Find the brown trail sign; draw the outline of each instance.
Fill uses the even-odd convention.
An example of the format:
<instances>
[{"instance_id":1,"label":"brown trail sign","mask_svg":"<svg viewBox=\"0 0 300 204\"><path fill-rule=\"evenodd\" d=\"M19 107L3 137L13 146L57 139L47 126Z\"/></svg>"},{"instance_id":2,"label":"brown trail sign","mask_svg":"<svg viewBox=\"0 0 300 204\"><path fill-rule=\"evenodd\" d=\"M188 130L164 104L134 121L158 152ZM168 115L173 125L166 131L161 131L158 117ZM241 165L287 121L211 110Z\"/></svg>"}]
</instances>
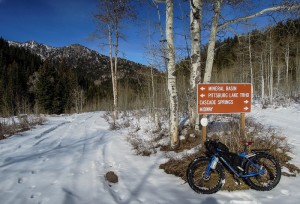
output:
<instances>
[{"instance_id":1,"label":"brown trail sign","mask_svg":"<svg viewBox=\"0 0 300 204\"><path fill-rule=\"evenodd\" d=\"M240 130L242 136L244 136L245 122L245 113L251 111L252 84L242 84L234 83L236 84L228 83L223 84L198 84L197 91L197 104L198 114L203 114L203 117L201 121L202 127L202 142L206 141L206 132L207 118L206 114L216 114L237 113L241 113Z\"/></svg>"},{"instance_id":2,"label":"brown trail sign","mask_svg":"<svg viewBox=\"0 0 300 204\"><path fill-rule=\"evenodd\" d=\"M245 113L251 111L251 84L241 84L235 83L237 84L198 84L197 90L197 94L198 114L202 114L233 113Z\"/></svg>"}]
</instances>

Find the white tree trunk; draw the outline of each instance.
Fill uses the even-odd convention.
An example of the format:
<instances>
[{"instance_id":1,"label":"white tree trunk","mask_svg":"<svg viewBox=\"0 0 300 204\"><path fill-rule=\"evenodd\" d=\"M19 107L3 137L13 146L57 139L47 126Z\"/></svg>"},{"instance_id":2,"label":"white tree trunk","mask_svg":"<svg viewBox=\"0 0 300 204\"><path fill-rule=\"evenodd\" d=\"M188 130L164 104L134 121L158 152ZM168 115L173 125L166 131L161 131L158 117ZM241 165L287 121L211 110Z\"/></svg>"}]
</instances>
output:
<instances>
[{"instance_id":1,"label":"white tree trunk","mask_svg":"<svg viewBox=\"0 0 300 204\"><path fill-rule=\"evenodd\" d=\"M265 95L264 91L265 87L264 78L264 67L263 54L261 54L261 102L264 107L265 103L264 96Z\"/></svg>"},{"instance_id":2,"label":"white tree trunk","mask_svg":"<svg viewBox=\"0 0 300 204\"><path fill-rule=\"evenodd\" d=\"M272 106L273 102L273 55L272 40L271 33L270 35L270 40L269 44L270 42L269 49L269 59L270 73L269 82L270 86L269 93L270 103Z\"/></svg>"},{"instance_id":3,"label":"white tree trunk","mask_svg":"<svg viewBox=\"0 0 300 204\"><path fill-rule=\"evenodd\" d=\"M277 87L276 88L279 93L280 85L281 75L281 71L280 58L278 55L277 62L277 86L276 84Z\"/></svg>"},{"instance_id":4,"label":"white tree trunk","mask_svg":"<svg viewBox=\"0 0 300 204\"><path fill-rule=\"evenodd\" d=\"M171 146L172 148L176 148L179 144L178 135L178 97L176 85L175 61L175 52L174 41L173 32L174 10L174 4L173 0L166 0L166 35L167 41L168 63L168 86L170 105L170 134Z\"/></svg>"},{"instance_id":5,"label":"white tree trunk","mask_svg":"<svg viewBox=\"0 0 300 204\"><path fill-rule=\"evenodd\" d=\"M152 106L154 118L154 131L160 131L161 129L160 123L158 115L158 111L156 107L156 102L155 104L156 98L155 86L154 79L153 69L151 66L151 79L152 95Z\"/></svg>"},{"instance_id":6,"label":"white tree trunk","mask_svg":"<svg viewBox=\"0 0 300 204\"><path fill-rule=\"evenodd\" d=\"M214 9L214 15L211 27L211 30L209 42L207 53L207 55L205 71L203 83L210 83L211 79L213 63L214 59L215 47L216 37L218 30L218 21L220 14L221 7L223 0L218 0L215 2Z\"/></svg>"},{"instance_id":7,"label":"white tree trunk","mask_svg":"<svg viewBox=\"0 0 300 204\"><path fill-rule=\"evenodd\" d=\"M113 117L113 121L114 125L117 118L117 99L116 90L117 90L116 86L117 86L116 82L115 78L116 80L115 66L113 62L113 57L112 53L113 51L112 34L110 25L108 25L108 29L109 45L109 55L110 59L111 73L112 82L113 90L113 98L114 104Z\"/></svg>"},{"instance_id":8,"label":"white tree trunk","mask_svg":"<svg viewBox=\"0 0 300 204\"><path fill-rule=\"evenodd\" d=\"M248 46L249 50L249 60L250 70L251 80L251 84L253 84L254 83L253 78L253 69L252 58L251 43L251 35L249 32L249 48Z\"/></svg>"},{"instance_id":9,"label":"white tree trunk","mask_svg":"<svg viewBox=\"0 0 300 204\"><path fill-rule=\"evenodd\" d=\"M290 59L289 61L290 51L289 42L287 42L286 49L285 54L284 52L285 56L286 72L285 80L286 90L289 91L289 63Z\"/></svg>"},{"instance_id":10,"label":"white tree trunk","mask_svg":"<svg viewBox=\"0 0 300 204\"><path fill-rule=\"evenodd\" d=\"M190 125L193 129L194 128L196 124L197 112L197 96L196 98L197 90L197 84L200 83L201 79L201 53L200 49L201 43L201 32L202 10L202 0L190 0L190 22L191 44L191 69L189 85L188 99L189 117L190 121Z\"/></svg>"},{"instance_id":11,"label":"white tree trunk","mask_svg":"<svg viewBox=\"0 0 300 204\"><path fill-rule=\"evenodd\" d=\"M152 1L156 8L158 19L158 25L160 33L160 38L162 49L161 47L162 51L162 55L165 67L166 70L167 68L167 52L165 40L164 36L163 27L161 21L161 17L159 8L157 3L158 3L157 1L153 0Z\"/></svg>"},{"instance_id":12,"label":"white tree trunk","mask_svg":"<svg viewBox=\"0 0 300 204\"><path fill-rule=\"evenodd\" d=\"M115 43L115 48L114 65L114 74L113 78L114 82L113 90L114 104L114 115L115 119L118 119L118 93L117 78L118 58L118 54L119 50L118 49L119 41L119 37L118 22L116 22L115 29L115 38L116 42Z\"/></svg>"},{"instance_id":13,"label":"white tree trunk","mask_svg":"<svg viewBox=\"0 0 300 204\"><path fill-rule=\"evenodd\" d=\"M152 91L148 90L150 91L148 92L153 94L149 97L151 97L152 101L151 115L154 122L154 131L156 132L161 130L160 122L159 119L158 115L158 111L156 107L156 95L155 88L154 77L152 63L151 63L153 58L154 58L153 52L151 48L151 43L150 26L150 22L148 28L149 32L148 35L148 39L149 53L151 61L150 62L151 80L151 85ZM155 1L154 3L156 4ZM160 20L160 17L159 18Z\"/></svg>"},{"instance_id":14,"label":"white tree trunk","mask_svg":"<svg viewBox=\"0 0 300 204\"><path fill-rule=\"evenodd\" d=\"M218 30L222 29L231 24L247 20L264 14L268 12L274 12L282 10L286 10L290 11L292 10L299 9L300 5L300 4L283 5L276 6L264 9L254 14L238 18L237 18L227 21L221 25L218 26L218 20L220 15L221 7L223 0L216 0L214 4L214 16L212 22L210 36L208 47L205 71L203 83L210 83L211 79L212 71L214 56L215 43L216 37Z\"/></svg>"}]
</instances>

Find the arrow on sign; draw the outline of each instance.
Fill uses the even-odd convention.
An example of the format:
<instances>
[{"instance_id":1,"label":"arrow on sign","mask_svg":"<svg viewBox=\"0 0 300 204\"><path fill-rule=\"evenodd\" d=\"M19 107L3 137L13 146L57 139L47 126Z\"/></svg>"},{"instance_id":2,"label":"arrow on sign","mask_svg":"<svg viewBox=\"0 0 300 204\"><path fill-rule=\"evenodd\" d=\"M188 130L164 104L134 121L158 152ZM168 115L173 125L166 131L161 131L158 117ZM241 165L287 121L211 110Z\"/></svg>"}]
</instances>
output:
<instances>
[{"instance_id":1,"label":"arrow on sign","mask_svg":"<svg viewBox=\"0 0 300 204\"><path fill-rule=\"evenodd\" d=\"M202 91L206 89L203 87L200 88L201 92Z\"/></svg>"},{"instance_id":2,"label":"arrow on sign","mask_svg":"<svg viewBox=\"0 0 300 204\"><path fill-rule=\"evenodd\" d=\"M243 107L245 108L243 109L247 111L249 108L247 107Z\"/></svg>"},{"instance_id":3,"label":"arrow on sign","mask_svg":"<svg viewBox=\"0 0 300 204\"><path fill-rule=\"evenodd\" d=\"M206 96L203 94L200 95L201 99L202 98Z\"/></svg>"},{"instance_id":4,"label":"arrow on sign","mask_svg":"<svg viewBox=\"0 0 300 204\"><path fill-rule=\"evenodd\" d=\"M245 100L244 103L247 104L250 102L247 100Z\"/></svg>"}]
</instances>

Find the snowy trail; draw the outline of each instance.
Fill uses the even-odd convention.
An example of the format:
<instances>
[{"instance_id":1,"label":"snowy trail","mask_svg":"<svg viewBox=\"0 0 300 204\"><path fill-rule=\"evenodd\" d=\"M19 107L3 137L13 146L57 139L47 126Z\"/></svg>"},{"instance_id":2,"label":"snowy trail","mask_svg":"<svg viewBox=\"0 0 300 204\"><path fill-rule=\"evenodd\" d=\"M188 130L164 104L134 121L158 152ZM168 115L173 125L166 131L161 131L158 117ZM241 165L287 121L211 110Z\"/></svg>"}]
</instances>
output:
<instances>
[{"instance_id":1,"label":"snowy trail","mask_svg":"<svg viewBox=\"0 0 300 204\"><path fill-rule=\"evenodd\" d=\"M1 156L0 163L1 173L0 178L1 182L0 193L0 198L5 197L9 199L5 200L1 199L1 203L92 203L96 203L103 195L99 192L100 177L102 172L96 168L102 158L98 158L101 148L106 145L103 141L107 134L108 126L103 127L104 121L97 125L96 120L103 120L99 114L85 114L79 115L66 122L65 118L55 121L45 127L41 127L42 131L37 129L26 133L18 138L11 138L4 142L6 145L1 144ZM17 149L14 144L18 139L22 140L17 142ZM89 124L93 125L90 129Z\"/></svg>"},{"instance_id":2,"label":"snowy trail","mask_svg":"<svg viewBox=\"0 0 300 204\"><path fill-rule=\"evenodd\" d=\"M293 147L293 153L298 156L293 159L292 162L300 167L300 111L300 105L292 107L287 108L269 109L254 109L252 113L249 115L257 119L258 121L266 126L270 126L277 129L279 131L284 135L286 136L289 142Z\"/></svg>"},{"instance_id":3,"label":"snowy trail","mask_svg":"<svg viewBox=\"0 0 300 204\"><path fill-rule=\"evenodd\" d=\"M4 140L0 141L0 204L7 204L112 204L116 203L121 204L180 204L185 203L197 204L258 203L264 204L299 203L300 176L289 178L284 176L276 188L268 192L260 192L252 190L231 192L221 191L212 195L200 195L192 191L190 187L179 178L172 175L168 175L159 168L159 164L166 161L165 155L159 152L149 157L136 156L126 141L128 130L124 129L110 132L108 123L102 117L102 112L95 112L63 116L49 117L47 124ZM288 139L294 146L294 156L293 163L300 165L300 105L292 108L275 110L271 109L261 110L255 108L249 115L267 125L271 125L287 135ZM109 171L113 171L119 176L119 182L111 186L105 181L104 174Z\"/></svg>"}]
</instances>

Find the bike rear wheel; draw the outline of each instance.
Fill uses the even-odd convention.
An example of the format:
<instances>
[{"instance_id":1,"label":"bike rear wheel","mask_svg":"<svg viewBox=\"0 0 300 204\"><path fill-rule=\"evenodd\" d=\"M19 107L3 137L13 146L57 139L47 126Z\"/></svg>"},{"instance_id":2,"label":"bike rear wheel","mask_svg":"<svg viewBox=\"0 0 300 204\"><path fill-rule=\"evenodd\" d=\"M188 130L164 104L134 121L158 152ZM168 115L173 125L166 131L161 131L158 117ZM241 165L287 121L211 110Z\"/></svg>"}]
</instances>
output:
<instances>
[{"instance_id":1,"label":"bike rear wheel","mask_svg":"<svg viewBox=\"0 0 300 204\"><path fill-rule=\"evenodd\" d=\"M191 162L187 170L187 180L190 186L195 192L205 194L211 194L216 192L223 186L225 179L224 181L225 176L223 167L219 164L217 164L216 168L210 170L210 174L207 178L205 175L206 169L210 162L210 158L204 157L200 157L195 159L195 160Z\"/></svg>"},{"instance_id":2,"label":"bike rear wheel","mask_svg":"<svg viewBox=\"0 0 300 204\"><path fill-rule=\"evenodd\" d=\"M256 190L261 191L268 191L272 189L279 183L281 176L281 168L279 162L271 155L267 153L260 153L250 159L254 162L254 163L260 166L265 172L264 174L246 178L246 181L250 187ZM260 170L256 168L250 163L252 162L248 162L245 167L245 170L247 174L251 173L252 172L257 172Z\"/></svg>"}]
</instances>

